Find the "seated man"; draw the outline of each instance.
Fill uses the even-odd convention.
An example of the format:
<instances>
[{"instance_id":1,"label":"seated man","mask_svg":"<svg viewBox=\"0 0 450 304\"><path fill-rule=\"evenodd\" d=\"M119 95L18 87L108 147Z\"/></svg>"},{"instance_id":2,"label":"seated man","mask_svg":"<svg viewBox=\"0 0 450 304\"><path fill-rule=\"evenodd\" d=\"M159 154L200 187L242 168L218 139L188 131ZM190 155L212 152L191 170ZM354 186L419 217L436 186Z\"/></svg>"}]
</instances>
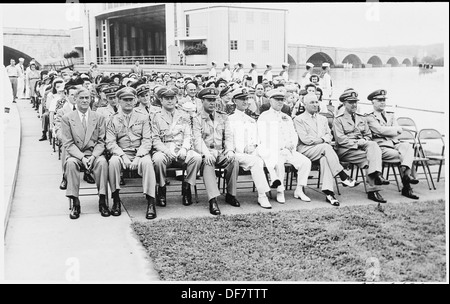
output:
<instances>
[{"instance_id":1,"label":"seated man","mask_svg":"<svg viewBox=\"0 0 450 304\"><path fill-rule=\"evenodd\" d=\"M219 91L215 88L205 88L198 93L198 97L203 103L203 108L194 119L193 128L194 142L195 150L202 155L203 161L200 169L203 174L203 179L207 193L210 213L214 215L220 215L220 211L216 199L220 194L217 184L215 170L216 166L226 169L226 173L227 189L226 202L233 206L239 207L240 205L236 199L237 185L236 186L239 164L235 157L232 134L229 123L228 117L224 112L216 111L215 106Z\"/></svg>"},{"instance_id":2,"label":"seated man","mask_svg":"<svg viewBox=\"0 0 450 304\"><path fill-rule=\"evenodd\" d=\"M77 110L70 112L62 117L61 121L62 141L66 153L64 169L64 174L67 179L67 183L66 196L70 199L72 208L71 209L70 218L75 219L79 218L81 210L79 198L80 176L80 170L92 171L99 194L99 210L102 216L106 217L111 214L106 203L106 196L108 177L108 164L104 156L102 155L105 149L105 121L103 117L90 110L90 91L84 88L79 88L74 96L77 106Z\"/></svg>"},{"instance_id":3,"label":"seated man","mask_svg":"<svg viewBox=\"0 0 450 304\"><path fill-rule=\"evenodd\" d=\"M293 196L307 202L311 201L309 197L305 195L303 187L306 186L311 167L311 162L307 157L296 151L298 140L298 136L295 130L293 122L290 116L281 112L285 96L285 91L281 89L273 89L266 94L269 96L270 108L261 114L257 122L258 130L261 146L260 154L264 161L268 170L276 170L276 179L281 181L277 189L277 201L280 203L285 203L285 198L284 194L285 188L283 183L285 172L285 163L292 164L297 171L298 177L297 176L298 183Z\"/></svg>"},{"instance_id":4,"label":"seated man","mask_svg":"<svg viewBox=\"0 0 450 304\"><path fill-rule=\"evenodd\" d=\"M326 201L335 206L339 206L339 202L335 197L333 190L333 180L336 175L339 175L343 185L353 187L358 184L347 175L340 163L335 151L331 145L332 137L327 118L319 114L319 103L316 94L307 94L304 99L305 109L306 111L295 118L294 123L300 142L297 150L312 161L320 160L320 175L322 178L322 191L326 196Z\"/></svg>"},{"instance_id":5,"label":"seated man","mask_svg":"<svg viewBox=\"0 0 450 304\"><path fill-rule=\"evenodd\" d=\"M147 84L140 84L136 89L137 96L138 100L138 104L135 109L138 113L144 114L149 116L150 121L152 121L154 116L156 113L161 111L161 108L153 105L150 102L150 86Z\"/></svg>"},{"instance_id":6,"label":"seated man","mask_svg":"<svg viewBox=\"0 0 450 304\"><path fill-rule=\"evenodd\" d=\"M352 90L347 90L340 96L339 100L344 104L345 112L335 118L333 126L337 149L337 153L341 161L354 164L361 168L367 168L367 174L369 186L368 189L368 198L379 203L387 203L379 192L380 189L376 186L389 184L389 181L385 180L381 175L382 165L382 153L377 143L371 140L371 134L370 129L364 117L356 112L357 107L358 95L356 91Z\"/></svg>"},{"instance_id":7,"label":"seated man","mask_svg":"<svg viewBox=\"0 0 450 304\"><path fill-rule=\"evenodd\" d=\"M146 197L148 205L146 215L147 220L156 218L155 199L155 194L156 180L152 161L150 155L150 151L152 147L152 142L150 124L147 115L134 111L134 106L136 98L136 90L130 87L125 87L116 92L120 105L120 111L111 117L107 127L106 142L106 146L110 154L112 155L109 161L109 181L113 197L113 205L111 212L113 216L120 216L121 212L121 202L119 194L120 188L120 175L122 169L137 170L138 174L142 176L143 193Z\"/></svg>"},{"instance_id":8,"label":"seated man","mask_svg":"<svg viewBox=\"0 0 450 304\"><path fill-rule=\"evenodd\" d=\"M156 113L152 122L153 144L155 151L152 157L154 162L157 182L159 186L157 197L157 204L160 206L166 206L166 187L165 183L166 177L166 169L172 165L179 167L186 165L186 176L183 181L182 186L182 204L187 206L192 204L191 186L195 186L197 173L203 160L197 152L193 151L191 146L192 136L191 124L189 115L183 111L175 108L176 102L177 88L163 88L157 92L162 104L162 108L160 112Z\"/></svg>"},{"instance_id":9,"label":"seated man","mask_svg":"<svg viewBox=\"0 0 450 304\"><path fill-rule=\"evenodd\" d=\"M258 149L258 132L256 122L257 121L245 113L249 106L247 88L242 88L234 91L232 98L236 105L236 109L234 113L229 116L229 120L233 135L234 143L236 154L236 158L242 168L247 171L250 170L256 188L258 192L258 204L263 208L271 209L271 205L268 200L266 193L271 190L266 180L264 172L264 161L260 158Z\"/></svg>"},{"instance_id":10,"label":"seated man","mask_svg":"<svg viewBox=\"0 0 450 304\"><path fill-rule=\"evenodd\" d=\"M397 137L403 132L403 128L397 124L395 117L393 112L385 111L386 103L386 90L377 90L368 95L368 100L372 101L374 111L365 116L372 134L373 139L381 148L383 161L391 161L400 160L401 164L402 180L403 185L402 192L403 196L413 199L419 199L419 197L414 194L410 185L419 183L417 182L419 181L411 176L411 170L414 158L414 150L411 144L407 143L401 143Z\"/></svg>"},{"instance_id":11,"label":"seated man","mask_svg":"<svg viewBox=\"0 0 450 304\"><path fill-rule=\"evenodd\" d=\"M97 108L96 112L100 115L104 116L105 118L106 123L108 123L112 116L116 114L118 112L119 108L118 102L117 100L116 93L119 87L113 83L104 87L102 90L108 102L108 105L104 107Z\"/></svg>"}]
</instances>

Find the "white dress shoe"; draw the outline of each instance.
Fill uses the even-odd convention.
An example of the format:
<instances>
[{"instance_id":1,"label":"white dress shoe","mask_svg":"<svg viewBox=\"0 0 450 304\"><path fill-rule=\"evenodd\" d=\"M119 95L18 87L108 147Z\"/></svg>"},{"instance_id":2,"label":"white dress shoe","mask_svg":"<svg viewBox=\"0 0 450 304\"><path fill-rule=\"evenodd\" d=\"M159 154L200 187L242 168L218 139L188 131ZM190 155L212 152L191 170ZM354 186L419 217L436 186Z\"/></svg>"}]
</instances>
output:
<instances>
[{"instance_id":1,"label":"white dress shoe","mask_svg":"<svg viewBox=\"0 0 450 304\"><path fill-rule=\"evenodd\" d=\"M278 203L283 203L281 204L285 203L285 199L284 192L277 192L277 196L276 199Z\"/></svg>"},{"instance_id":2,"label":"white dress shoe","mask_svg":"<svg viewBox=\"0 0 450 304\"><path fill-rule=\"evenodd\" d=\"M258 199L258 204L263 208L267 209L271 209L272 207L266 195L262 196L259 196Z\"/></svg>"},{"instance_id":3,"label":"white dress shoe","mask_svg":"<svg viewBox=\"0 0 450 304\"><path fill-rule=\"evenodd\" d=\"M351 188L356 186L360 184L360 182L358 182L349 177L349 178L343 181L341 181L342 185L345 187L351 187Z\"/></svg>"},{"instance_id":4,"label":"white dress shoe","mask_svg":"<svg viewBox=\"0 0 450 304\"><path fill-rule=\"evenodd\" d=\"M327 195L326 197L326 201L330 203L331 205L335 206L339 206L340 204L338 200L333 196L331 195Z\"/></svg>"},{"instance_id":5,"label":"white dress shoe","mask_svg":"<svg viewBox=\"0 0 450 304\"><path fill-rule=\"evenodd\" d=\"M310 202L312 200L307 196L306 196L301 188L300 189L295 191L294 194L294 198L297 198L301 200L306 202Z\"/></svg>"}]
</instances>

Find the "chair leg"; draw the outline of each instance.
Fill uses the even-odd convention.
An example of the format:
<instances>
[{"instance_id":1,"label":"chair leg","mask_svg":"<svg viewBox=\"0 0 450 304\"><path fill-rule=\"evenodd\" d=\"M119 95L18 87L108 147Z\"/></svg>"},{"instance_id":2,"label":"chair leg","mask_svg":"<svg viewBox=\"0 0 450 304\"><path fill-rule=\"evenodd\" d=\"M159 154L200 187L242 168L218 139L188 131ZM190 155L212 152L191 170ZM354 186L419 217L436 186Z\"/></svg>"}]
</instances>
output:
<instances>
[{"instance_id":1,"label":"chair leg","mask_svg":"<svg viewBox=\"0 0 450 304\"><path fill-rule=\"evenodd\" d=\"M389 176L391 164L388 164L387 169L386 179L389 181Z\"/></svg>"},{"instance_id":2,"label":"chair leg","mask_svg":"<svg viewBox=\"0 0 450 304\"><path fill-rule=\"evenodd\" d=\"M335 177L336 188L338 195L341 195L339 188L337 177Z\"/></svg>"},{"instance_id":3,"label":"chair leg","mask_svg":"<svg viewBox=\"0 0 450 304\"><path fill-rule=\"evenodd\" d=\"M421 164L424 172L424 174L426 178L429 189L430 191L431 189L431 188L428 177L427 173L425 168L424 161L420 161Z\"/></svg>"},{"instance_id":4,"label":"chair leg","mask_svg":"<svg viewBox=\"0 0 450 304\"><path fill-rule=\"evenodd\" d=\"M321 187L320 186L320 184L321 172L320 168L319 166L318 177L317 188Z\"/></svg>"},{"instance_id":5,"label":"chair leg","mask_svg":"<svg viewBox=\"0 0 450 304\"><path fill-rule=\"evenodd\" d=\"M196 203L198 203L198 194L197 187L198 186L194 185L195 197Z\"/></svg>"},{"instance_id":6,"label":"chair leg","mask_svg":"<svg viewBox=\"0 0 450 304\"><path fill-rule=\"evenodd\" d=\"M439 182L441 173L442 163L443 165L443 160L441 160L439 165L438 176L437 178L437 182Z\"/></svg>"},{"instance_id":7,"label":"chair leg","mask_svg":"<svg viewBox=\"0 0 450 304\"><path fill-rule=\"evenodd\" d=\"M425 162L425 165L429 174L431 182L432 185L434 190L436 190L436 188L434 184L433 178L431 172L431 171L427 162Z\"/></svg>"},{"instance_id":8,"label":"chair leg","mask_svg":"<svg viewBox=\"0 0 450 304\"><path fill-rule=\"evenodd\" d=\"M363 170L365 169L359 168L361 172L361 175L363 182L365 190L365 193L367 193L367 188L366 184L364 171ZM358 170L357 171L358 173Z\"/></svg>"},{"instance_id":9,"label":"chair leg","mask_svg":"<svg viewBox=\"0 0 450 304\"><path fill-rule=\"evenodd\" d=\"M401 192L401 191L398 180L396 172L395 167L396 166L392 165L392 170L394 174L395 179L397 187L399 192ZM400 176L400 169L398 166L399 174Z\"/></svg>"}]
</instances>

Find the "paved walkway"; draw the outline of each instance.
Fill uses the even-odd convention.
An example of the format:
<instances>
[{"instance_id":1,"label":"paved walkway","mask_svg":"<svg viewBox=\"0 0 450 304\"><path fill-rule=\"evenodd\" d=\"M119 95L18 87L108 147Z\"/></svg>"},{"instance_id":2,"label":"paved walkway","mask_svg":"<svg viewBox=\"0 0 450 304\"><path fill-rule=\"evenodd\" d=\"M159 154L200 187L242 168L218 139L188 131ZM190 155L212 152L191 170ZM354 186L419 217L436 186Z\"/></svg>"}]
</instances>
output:
<instances>
[{"instance_id":1,"label":"paved walkway","mask_svg":"<svg viewBox=\"0 0 450 304\"><path fill-rule=\"evenodd\" d=\"M81 217L74 221L69 219L68 201L58 187L61 179L61 166L48 141L42 142L37 141L41 134L40 122L28 101L20 100L18 106L22 123L22 145L16 190L13 202L6 239L5 256L5 280L51 280L62 281L76 277L74 270L79 266L79 280L84 281L149 281L158 279L150 261L146 258L145 253L130 227L132 220L145 221L146 202L141 194L125 194L121 195L126 211L119 217L103 218L98 214L97 196L81 197L82 211ZM336 208L325 202L325 197L316 187L317 179L312 179L306 192L313 201L308 203L293 198L293 190L286 191L286 204L280 204L270 199L273 208L269 210L260 208L256 202L257 194L250 189L242 189L238 191L238 197L242 207L236 208L226 204L222 195L218 200L222 213L226 215L321 208ZM168 203L166 208L157 207L158 216L154 221L172 218L213 217L209 214L207 200L202 182L198 180L199 202L187 207L181 205L180 186L179 182L172 181L168 191ZM376 207L377 203L367 199L363 185L353 189L340 187L341 195L336 197L341 201L341 206L372 205ZM414 188L421 201L446 198L444 180L437 184L437 190L428 190L426 180L422 179ZM390 204L412 201L400 195L393 180L390 185L383 188L382 195L389 202L383 206L388 213ZM141 191L140 179L126 179L127 184L122 192ZM240 176L239 181L245 181L250 176ZM310 174L316 176L317 171Z\"/></svg>"}]
</instances>

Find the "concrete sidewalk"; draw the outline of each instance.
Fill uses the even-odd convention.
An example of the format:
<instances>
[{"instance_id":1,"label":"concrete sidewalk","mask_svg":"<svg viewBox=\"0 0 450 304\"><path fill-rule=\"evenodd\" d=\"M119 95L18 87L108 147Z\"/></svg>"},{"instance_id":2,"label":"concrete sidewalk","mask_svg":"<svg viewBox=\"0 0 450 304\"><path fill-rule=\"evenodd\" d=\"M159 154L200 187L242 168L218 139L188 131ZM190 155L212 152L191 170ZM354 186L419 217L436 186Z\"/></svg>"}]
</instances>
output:
<instances>
[{"instance_id":1,"label":"concrete sidewalk","mask_svg":"<svg viewBox=\"0 0 450 304\"><path fill-rule=\"evenodd\" d=\"M143 248L130 227L132 221L152 222L172 218L213 217L209 214L207 198L202 181L198 179L199 203L188 206L181 205L180 182L172 181L167 193L168 203L166 208L157 207L158 217L152 221L145 220L145 214L147 205L143 194L125 194L130 191L142 193L141 179L125 179L126 183L121 196L125 209L121 217L102 218L98 211L98 196L81 197L81 217L77 220L69 220L68 201L64 192L58 189L62 177L60 160L47 141L39 142L41 134L41 123L28 100L20 100L18 104L22 125L22 144L17 182L7 234L5 238L5 280L58 281L62 282L75 280L95 282L102 281L141 282L159 280ZM257 203L257 193L250 188L238 190L237 197L242 206L238 208L226 204L223 195L218 200L220 209L224 215L272 212L321 208L336 208L325 202L325 196L316 187L317 179L311 179L305 193L313 200L308 203L293 198L294 189L286 191L286 204L280 204L271 198L272 210L262 209ZM352 190L340 186L341 195L337 196L342 206L369 205L376 207L378 203L368 200L362 184ZM422 173L420 183L414 186L415 193L420 197L420 201L446 199L445 180L435 184L438 190L429 190ZM389 202L382 205L387 213L391 204L413 201L400 195L393 180L391 185L383 187L382 195ZM251 176L239 176L239 182L249 180ZM311 175L316 176L317 172L312 170ZM82 186L93 186L82 182ZM272 191L274 198L276 193Z\"/></svg>"},{"instance_id":2,"label":"concrete sidewalk","mask_svg":"<svg viewBox=\"0 0 450 304\"><path fill-rule=\"evenodd\" d=\"M159 279L146 255L145 251L136 237L130 226L131 220L125 212L119 217L102 218L98 211L98 196L81 197L82 216L77 220L69 220L69 204L64 192L58 188L62 177L61 163L48 141L38 142L41 135L41 122L28 100L18 100L17 105L20 116L22 131L22 139L19 166L16 185L7 232L5 238L5 280L50 281L65 282L70 281L91 282L109 281L132 282L154 281ZM10 133L5 141L16 139L8 137L21 135Z\"/></svg>"}]
</instances>

